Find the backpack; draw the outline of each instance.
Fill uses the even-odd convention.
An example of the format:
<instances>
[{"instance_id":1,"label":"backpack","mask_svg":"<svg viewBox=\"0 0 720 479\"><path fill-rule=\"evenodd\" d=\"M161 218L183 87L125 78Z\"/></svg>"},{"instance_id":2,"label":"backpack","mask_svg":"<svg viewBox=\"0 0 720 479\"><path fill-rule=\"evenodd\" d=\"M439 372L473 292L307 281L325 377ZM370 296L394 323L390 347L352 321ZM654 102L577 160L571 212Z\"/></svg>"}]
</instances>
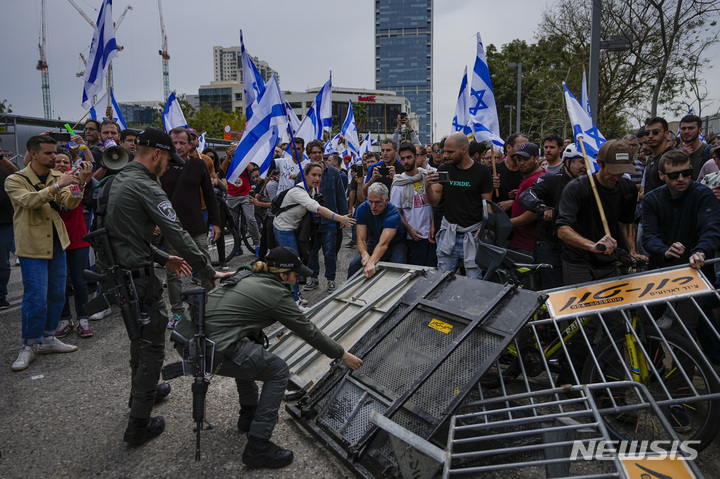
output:
<instances>
[{"instance_id":1,"label":"backpack","mask_svg":"<svg viewBox=\"0 0 720 479\"><path fill-rule=\"evenodd\" d=\"M303 188L303 185L296 185L278 194L271 202L271 206L270 211L272 215L276 217L280 214L294 207L302 205L296 204L298 203L289 205L283 207L282 204L288 192L293 188L298 187Z\"/></svg>"}]
</instances>

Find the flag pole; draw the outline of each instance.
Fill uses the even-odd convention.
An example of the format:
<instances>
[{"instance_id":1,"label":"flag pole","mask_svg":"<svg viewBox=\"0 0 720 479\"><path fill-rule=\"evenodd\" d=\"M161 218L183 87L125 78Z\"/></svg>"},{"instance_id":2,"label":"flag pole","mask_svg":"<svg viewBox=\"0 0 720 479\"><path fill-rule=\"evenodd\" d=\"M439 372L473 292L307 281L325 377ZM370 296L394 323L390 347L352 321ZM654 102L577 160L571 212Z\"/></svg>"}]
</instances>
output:
<instances>
[{"instance_id":1,"label":"flag pole","mask_svg":"<svg viewBox=\"0 0 720 479\"><path fill-rule=\"evenodd\" d=\"M74 130L87 116L90 112L90 110L88 110L81 118L72 128Z\"/></svg>"},{"instance_id":2,"label":"flag pole","mask_svg":"<svg viewBox=\"0 0 720 479\"><path fill-rule=\"evenodd\" d=\"M600 214L602 225L606 236L611 236L607 220L605 214L594 179L593 175L591 173L592 169L585 149L582 135L577 135L581 148L586 167L589 180L597 205Z\"/></svg>"},{"instance_id":3,"label":"flag pole","mask_svg":"<svg viewBox=\"0 0 720 479\"><path fill-rule=\"evenodd\" d=\"M491 157L492 165L493 177L497 177L496 162L494 155L494 144L491 139L490 144ZM499 189L497 188L496 187L495 192L496 197L499 197Z\"/></svg>"},{"instance_id":4,"label":"flag pole","mask_svg":"<svg viewBox=\"0 0 720 479\"><path fill-rule=\"evenodd\" d=\"M293 131L291 125L288 129L290 136L291 143L295 152L295 156L297 159L298 164L302 181L305 189L310 194L304 175L302 165L302 159L299 155L296 146ZM286 116L287 118L287 111Z\"/></svg>"}]
</instances>

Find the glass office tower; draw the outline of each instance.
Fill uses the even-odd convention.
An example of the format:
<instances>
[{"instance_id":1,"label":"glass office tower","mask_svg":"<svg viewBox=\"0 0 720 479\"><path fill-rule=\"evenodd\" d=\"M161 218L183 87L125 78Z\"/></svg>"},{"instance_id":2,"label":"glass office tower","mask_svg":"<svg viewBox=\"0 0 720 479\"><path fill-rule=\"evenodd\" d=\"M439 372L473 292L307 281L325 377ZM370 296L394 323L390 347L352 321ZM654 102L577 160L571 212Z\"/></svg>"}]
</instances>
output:
<instances>
[{"instance_id":1,"label":"glass office tower","mask_svg":"<svg viewBox=\"0 0 720 479\"><path fill-rule=\"evenodd\" d=\"M412 110L419 116L419 125L418 132L421 142L425 143L432 140L432 46L433 24L432 0L375 0L376 89L394 91L410 100ZM393 119L388 118L389 127L395 124Z\"/></svg>"}]
</instances>

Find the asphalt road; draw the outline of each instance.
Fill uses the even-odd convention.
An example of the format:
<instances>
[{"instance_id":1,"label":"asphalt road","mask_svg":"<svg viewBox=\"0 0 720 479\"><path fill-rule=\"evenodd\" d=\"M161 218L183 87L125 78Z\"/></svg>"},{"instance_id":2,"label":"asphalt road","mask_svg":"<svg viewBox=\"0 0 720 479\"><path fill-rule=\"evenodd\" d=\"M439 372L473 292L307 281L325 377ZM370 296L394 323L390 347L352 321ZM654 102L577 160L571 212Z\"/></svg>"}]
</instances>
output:
<instances>
[{"instance_id":1,"label":"asphalt road","mask_svg":"<svg viewBox=\"0 0 720 479\"><path fill-rule=\"evenodd\" d=\"M166 417L166 429L162 435L138 448L128 448L122 440L128 417L127 402L130 388L128 340L118 313L90 323L96 334L83 340L73 332L62 341L79 346L79 351L69 354L38 356L25 371L13 372L10 368L20 348L22 283L19 267L13 267L9 288L10 308L0 312L0 321L6 332L0 339L0 388L0 478L50 477L71 478L99 477L120 478L170 477L176 478L217 477L286 478L311 477L315 479L353 477L352 473L290 417L282 407L273 440L295 452L295 461L282 470L249 470L242 465L241 457L247 438L236 429L238 405L234 380L220 377L213 378L208 395L206 417L214 428L202 433L202 460L195 462L195 436L193 432L190 376L171 381L173 391L166 401L156 407L154 413ZM697 462L708 478L720 477L720 440L716 439L713 445L701 454ZM343 246L338 259L338 285L345 280L347 268L354 251ZM325 295L325 282L322 278L320 288L304 295L313 304ZM236 267L253 259L247 254L232 261L231 266ZM168 348L166 362L178 360L176 353ZM502 477L526 477L521 475L501 473Z\"/></svg>"}]
</instances>

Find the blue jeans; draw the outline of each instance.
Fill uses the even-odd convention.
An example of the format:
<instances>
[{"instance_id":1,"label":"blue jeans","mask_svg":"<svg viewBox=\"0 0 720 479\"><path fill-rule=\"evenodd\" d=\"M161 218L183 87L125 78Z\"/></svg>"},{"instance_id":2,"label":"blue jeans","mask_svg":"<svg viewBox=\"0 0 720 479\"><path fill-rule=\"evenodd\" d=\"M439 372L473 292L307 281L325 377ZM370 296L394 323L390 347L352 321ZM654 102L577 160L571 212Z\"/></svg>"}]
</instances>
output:
<instances>
[{"instance_id":1,"label":"blue jeans","mask_svg":"<svg viewBox=\"0 0 720 479\"><path fill-rule=\"evenodd\" d=\"M22 303L22 338L23 344L28 346L49 341L44 339L54 337L65 299L66 277L66 254L58 240L54 245L52 259L36 259L20 257L20 262L24 291Z\"/></svg>"},{"instance_id":2,"label":"blue jeans","mask_svg":"<svg viewBox=\"0 0 720 479\"><path fill-rule=\"evenodd\" d=\"M463 263L464 259L464 250L463 243L464 235L460 234L456 234L456 240L451 253L447 255L441 252L440 247L442 245L446 232L444 229L437 236L437 266L440 271L448 271L452 272L456 271L459 265ZM476 279L482 279L482 270L476 264L473 257L472 264L475 266L471 268L465 267L465 276ZM476 243L480 240L475 239Z\"/></svg>"},{"instance_id":3,"label":"blue jeans","mask_svg":"<svg viewBox=\"0 0 720 479\"><path fill-rule=\"evenodd\" d=\"M380 260L381 261L396 263L405 263L407 255L407 247L403 240L390 246ZM349 265L347 278L349 278L362 268L362 258L359 252L357 253ZM376 245L368 245L367 249L369 254L372 255Z\"/></svg>"},{"instance_id":4,"label":"blue jeans","mask_svg":"<svg viewBox=\"0 0 720 479\"><path fill-rule=\"evenodd\" d=\"M275 233L275 239L279 246L283 246L288 247L294 250L297 255L298 253L298 249L295 235L295 231L289 231L279 230L273 225L274 235ZM299 299L299 285L296 283L293 287L293 299L298 302Z\"/></svg>"},{"instance_id":5,"label":"blue jeans","mask_svg":"<svg viewBox=\"0 0 720 479\"><path fill-rule=\"evenodd\" d=\"M322 224L321 222L316 233L313 247L311 251L309 263L308 267L313 271L312 277L317 279L320 271L319 262L319 250L321 244L324 255L325 276L328 281L335 281L337 251L336 247L337 243L337 233L338 229L336 223Z\"/></svg>"},{"instance_id":6,"label":"blue jeans","mask_svg":"<svg viewBox=\"0 0 720 479\"><path fill-rule=\"evenodd\" d=\"M68 278L74 289L74 296L75 310L77 319L87 319L87 315L84 307L89 298L87 284L85 280L83 272L88 266L88 247L78 248L79 249L66 250L66 257ZM70 299L66 292L64 305L61 315L62 319L70 318L72 315L70 307Z\"/></svg>"},{"instance_id":7,"label":"blue jeans","mask_svg":"<svg viewBox=\"0 0 720 479\"><path fill-rule=\"evenodd\" d=\"M0 227L0 299L4 299L7 297L8 293L7 287L11 273L10 258L10 253L13 246L13 240L14 236L13 231L13 224L2 224Z\"/></svg>"}]
</instances>

